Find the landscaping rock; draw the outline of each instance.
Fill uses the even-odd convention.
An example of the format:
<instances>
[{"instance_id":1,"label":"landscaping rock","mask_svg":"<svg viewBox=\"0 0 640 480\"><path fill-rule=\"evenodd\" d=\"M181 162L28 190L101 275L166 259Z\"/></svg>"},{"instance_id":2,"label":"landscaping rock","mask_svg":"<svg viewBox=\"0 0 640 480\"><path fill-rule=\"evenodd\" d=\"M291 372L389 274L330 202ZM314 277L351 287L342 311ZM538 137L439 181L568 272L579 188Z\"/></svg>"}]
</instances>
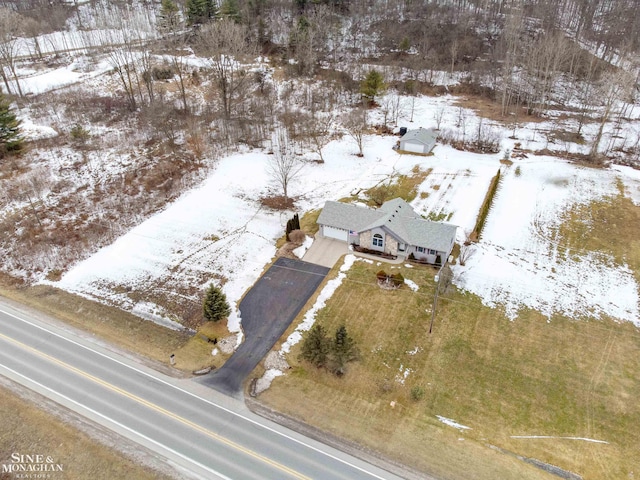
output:
<instances>
[{"instance_id":1,"label":"landscaping rock","mask_svg":"<svg viewBox=\"0 0 640 480\"><path fill-rule=\"evenodd\" d=\"M218 341L217 346L223 354L231 354L234 352L237 341L237 336L228 336Z\"/></svg>"},{"instance_id":2,"label":"landscaping rock","mask_svg":"<svg viewBox=\"0 0 640 480\"><path fill-rule=\"evenodd\" d=\"M264 366L266 370L272 369L276 369L282 371L289 369L290 367L286 360L280 353L275 351L271 351L266 355L264 362Z\"/></svg>"}]
</instances>

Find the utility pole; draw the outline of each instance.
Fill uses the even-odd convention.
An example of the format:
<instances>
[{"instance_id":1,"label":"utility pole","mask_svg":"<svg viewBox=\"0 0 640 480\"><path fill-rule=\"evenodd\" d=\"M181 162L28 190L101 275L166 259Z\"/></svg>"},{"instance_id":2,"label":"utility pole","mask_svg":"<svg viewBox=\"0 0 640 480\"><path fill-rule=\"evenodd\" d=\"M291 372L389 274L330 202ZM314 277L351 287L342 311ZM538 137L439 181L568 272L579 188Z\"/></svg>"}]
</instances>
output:
<instances>
[{"instance_id":1,"label":"utility pole","mask_svg":"<svg viewBox=\"0 0 640 480\"><path fill-rule=\"evenodd\" d=\"M446 260L439 270L434 279L436 283L432 313L430 326L429 330L429 334L431 334L436 312L437 307L437 303L440 287L442 277L441 273L446 263Z\"/></svg>"}]
</instances>

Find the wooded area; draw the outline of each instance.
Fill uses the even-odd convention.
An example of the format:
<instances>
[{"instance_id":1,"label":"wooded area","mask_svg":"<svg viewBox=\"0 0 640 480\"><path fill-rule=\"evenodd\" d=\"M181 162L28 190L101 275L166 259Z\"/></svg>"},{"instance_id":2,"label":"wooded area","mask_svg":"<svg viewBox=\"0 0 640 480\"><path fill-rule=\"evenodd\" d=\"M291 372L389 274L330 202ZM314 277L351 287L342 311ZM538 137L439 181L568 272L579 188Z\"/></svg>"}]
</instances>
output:
<instances>
[{"instance_id":1,"label":"wooded area","mask_svg":"<svg viewBox=\"0 0 640 480\"><path fill-rule=\"evenodd\" d=\"M368 133L389 133L402 117L414 120L415 99L422 95L461 94L491 103L493 121L509 127L516 139L519 127L530 120L571 118L571 123L558 128L552 141L566 143L566 157L599 164L612 161L635 166L640 160L640 130L621 128L631 120L640 76L640 22L632 0L520 1L354 1L208 0L8 0L0 1L0 87L13 108L49 124L57 136L31 142L20 162L0 160L3 203L20 202L21 208L1 216L0 231L6 233L4 251L12 253L6 267L13 271L60 271L88 250L110 242L203 178L204 172L215 159L241 148L260 148L276 153L270 169L283 205L289 205L289 185L302 166L297 160L303 152L311 152L322 164L324 147L337 137L351 138L356 155L363 156ZM501 138L488 121L473 124L460 106L455 125L441 128L444 106L431 118L415 119L439 129L439 143L480 153L501 152ZM34 72L69 67L70 62L80 73L103 69L99 81L39 93L26 92L23 85ZM65 158L81 173L71 181L55 179L47 165L34 166L34 154ZM117 167L102 180L95 180L115 147L128 150L128 167ZM589 146L580 156L570 152L569 144ZM372 110L382 113L380 124L371 125ZM91 195L68 194L89 187Z\"/></svg>"}]
</instances>

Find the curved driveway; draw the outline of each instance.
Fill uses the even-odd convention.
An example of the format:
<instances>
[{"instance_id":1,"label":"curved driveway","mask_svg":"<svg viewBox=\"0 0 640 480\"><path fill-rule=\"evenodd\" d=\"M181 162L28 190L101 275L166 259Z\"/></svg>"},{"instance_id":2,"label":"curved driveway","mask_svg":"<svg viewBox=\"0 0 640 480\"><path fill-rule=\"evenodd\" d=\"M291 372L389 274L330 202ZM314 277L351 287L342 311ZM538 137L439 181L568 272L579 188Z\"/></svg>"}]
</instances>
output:
<instances>
[{"instance_id":1,"label":"curved driveway","mask_svg":"<svg viewBox=\"0 0 640 480\"><path fill-rule=\"evenodd\" d=\"M221 392L238 398L242 397L242 387L245 380L284 332L329 272L329 268L307 262L280 257L257 282L245 296L239 306L245 338L244 342L221 368L200 379L200 382Z\"/></svg>"}]
</instances>

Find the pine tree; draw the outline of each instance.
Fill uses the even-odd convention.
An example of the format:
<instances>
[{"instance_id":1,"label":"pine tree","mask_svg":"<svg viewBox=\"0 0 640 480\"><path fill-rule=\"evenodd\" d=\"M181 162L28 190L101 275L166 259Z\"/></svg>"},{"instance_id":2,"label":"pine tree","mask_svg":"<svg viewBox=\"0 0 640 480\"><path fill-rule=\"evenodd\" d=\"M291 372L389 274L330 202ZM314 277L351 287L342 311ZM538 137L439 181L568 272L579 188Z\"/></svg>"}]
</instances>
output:
<instances>
[{"instance_id":1,"label":"pine tree","mask_svg":"<svg viewBox=\"0 0 640 480\"><path fill-rule=\"evenodd\" d=\"M326 366L330 347L330 342L323 327L319 324L315 324L305 337L302 347L300 357L308 361L319 368Z\"/></svg>"},{"instance_id":2,"label":"pine tree","mask_svg":"<svg viewBox=\"0 0 640 480\"><path fill-rule=\"evenodd\" d=\"M345 326L341 325L336 331L334 340L331 346L331 371L340 376L344 374L346 363L356 360L359 356L359 352L354 340L348 334Z\"/></svg>"},{"instance_id":3,"label":"pine tree","mask_svg":"<svg viewBox=\"0 0 640 480\"><path fill-rule=\"evenodd\" d=\"M238 5L237 0L224 0L221 5L219 14L221 18L229 18L238 24L241 20L240 10Z\"/></svg>"},{"instance_id":4,"label":"pine tree","mask_svg":"<svg viewBox=\"0 0 640 480\"><path fill-rule=\"evenodd\" d=\"M218 321L227 317L231 312L230 308L225 295L220 288L211 284L206 292L203 304L203 315L206 320Z\"/></svg>"},{"instance_id":5,"label":"pine tree","mask_svg":"<svg viewBox=\"0 0 640 480\"><path fill-rule=\"evenodd\" d=\"M214 0L186 0L185 9L187 20L190 25L195 25L204 23L208 20L216 17L218 13L216 3Z\"/></svg>"},{"instance_id":6,"label":"pine tree","mask_svg":"<svg viewBox=\"0 0 640 480\"><path fill-rule=\"evenodd\" d=\"M285 233L286 233L286 240L290 242L290 238L289 235L292 231L301 229L298 214L294 214L293 218L287 221Z\"/></svg>"},{"instance_id":7,"label":"pine tree","mask_svg":"<svg viewBox=\"0 0 640 480\"><path fill-rule=\"evenodd\" d=\"M381 94L386 89L386 85L383 78L382 74L375 69L371 69L361 84L361 94L366 98L372 103L376 100L375 99L376 95Z\"/></svg>"},{"instance_id":8,"label":"pine tree","mask_svg":"<svg viewBox=\"0 0 640 480\"><path fill-rule=\"evenodd\" d=\"M10 104L0 92L0 158L4 157L6 153L17 152L21 150L23 141L20 135L20 127L21 121L17 119L15 114L12 110Z\"/></svg>"},{"instance_id":9,"label":"pine tree","mask_svg":"<svg viewBox=\"0 0 640 480\"><path fill-rule=\"evenodd\" d=\"M158 28L160 32L165 33L175 32L180 22L179 12L179 8L173 0L162 0L160 12L158 18Z\"/></svg>"}]
</instances>

